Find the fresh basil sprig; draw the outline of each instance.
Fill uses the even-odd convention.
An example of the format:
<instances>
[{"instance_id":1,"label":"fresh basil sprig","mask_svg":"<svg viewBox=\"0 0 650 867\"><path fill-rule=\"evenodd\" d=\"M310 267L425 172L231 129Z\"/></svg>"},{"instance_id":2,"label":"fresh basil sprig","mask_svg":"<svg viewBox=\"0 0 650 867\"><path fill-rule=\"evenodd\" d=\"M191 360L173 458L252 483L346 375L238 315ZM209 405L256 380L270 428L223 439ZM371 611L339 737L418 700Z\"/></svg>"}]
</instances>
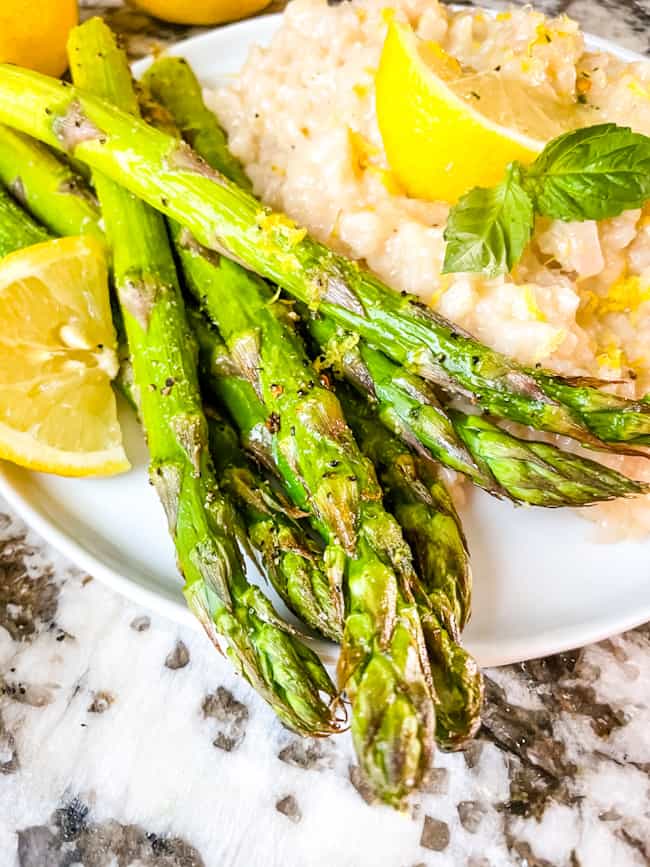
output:
<instances>
[{"instance_id":1,"label":"fresh basil sprig","mask_svg":"<svg viewBox=\"0 0 650 867\"><path fill-rule=\"evenodd\" d=\"M531 236L534 224L533 202L520 184L521 171L518 165L512 164L507 168L505 179L494 188L476 187L469 191L450 212L444 236L447 242L443 272L455 272L479 271L490 275L508 272L520 258Z\"/></svg>"},{"instance_id":2,"label":"fresh basil sprig","mask_svg":"<svg viewBox=\"0 0 650 867\"><path fill-rule=\"evenodd\" d=\"M616 216L626 210L641 207L650 197L650 138L614 124L602 124L571 131L549 142L531 165L525 168L516 162L507 167L505 179L495 188L474 188L462 197L450 212L444 235L447 244L442 273L466 271L478 272L490 277L508 272L520 258L533 230L535 214L565 221L599 220Z\"/></svg>"}]
</instances>

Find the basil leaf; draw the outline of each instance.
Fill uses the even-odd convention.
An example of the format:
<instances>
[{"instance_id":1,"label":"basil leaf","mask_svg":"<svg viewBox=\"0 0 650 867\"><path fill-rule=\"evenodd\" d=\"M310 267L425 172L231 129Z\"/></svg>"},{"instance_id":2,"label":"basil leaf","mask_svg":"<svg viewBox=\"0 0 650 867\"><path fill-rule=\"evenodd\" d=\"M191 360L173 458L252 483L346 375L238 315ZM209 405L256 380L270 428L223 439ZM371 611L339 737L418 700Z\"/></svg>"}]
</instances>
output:
<instances>
[{"instance_id":1,"label":"basil leaf","mask_svg":"<svg viewBox=\"0 0 650 867\"><path fill-rule=\"evenodd\" d=\"M442 272L480 272L489 277L508 272L519 259L531 237L534 224L533 204L520 183L520 167L512 163L507 169L505 179L495 188L474 188L464 195L450 211L444 237L447 242Z\"/></svg>"},{"instance_id":2,"label":"basil leaf","mask_svg":"<svg viewBox=\"0 0 650 867\"><path fill-rule=\"evenodd\" d=\"M533 200L537 214L566 221L599 220L616 216L626 210L640 207L650 196L650 138L626 128L610 123L573 130L551 141L527 170L523 170L523 186Z\"/></svg>"}]
</instances>

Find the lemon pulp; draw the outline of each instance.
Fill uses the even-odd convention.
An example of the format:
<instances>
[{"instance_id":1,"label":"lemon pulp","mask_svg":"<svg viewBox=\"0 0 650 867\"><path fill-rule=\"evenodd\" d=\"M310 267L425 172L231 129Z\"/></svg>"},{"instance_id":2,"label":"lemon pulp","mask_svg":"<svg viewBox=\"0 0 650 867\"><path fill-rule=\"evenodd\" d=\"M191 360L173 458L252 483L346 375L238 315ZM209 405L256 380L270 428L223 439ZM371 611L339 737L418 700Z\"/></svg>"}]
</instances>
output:
<instances>
[{"instance_id":1,"label":"lemon pulp","mask_svg":"<svg viewBox=\"0 0 650 867\"><path fill-rule=\"evenodd\" d=\"M30 468L69 476L107 475L127 470L130 466L123 449L112 382L118 371L116 339L111 317L105 256L101 243L86 236L56 239L20 250L0 261L0 457Z\"/></svg>"}]
</instances>

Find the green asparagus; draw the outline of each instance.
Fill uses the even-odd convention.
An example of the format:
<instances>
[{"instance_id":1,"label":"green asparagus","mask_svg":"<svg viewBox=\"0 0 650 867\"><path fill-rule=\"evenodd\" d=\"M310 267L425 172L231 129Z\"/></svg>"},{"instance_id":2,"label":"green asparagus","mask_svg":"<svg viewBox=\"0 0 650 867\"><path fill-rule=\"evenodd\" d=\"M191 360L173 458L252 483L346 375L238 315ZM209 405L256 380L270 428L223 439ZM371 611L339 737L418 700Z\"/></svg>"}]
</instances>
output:
<instances>
[{"instance_id":1,"label":"green asparagus","mask_svg":"<svg viewBox=\"0 0 650 867\"><path fill-rule=\"evenodd\" d=\"M33 215L58 235L91 234L99 238L104 238L99 223L100 216L97 202L82 178L40 143L8 127L0 125L0 180Z\"/></svg>"},{"instance_id":2,"label":"green asparagus","mask_svg":"<svg viewBox=\"0 0 650 867\"><path fill-rule=\"evenodd\" d=\"M379 416L386 426L417 452L436 459L448 466L464 473L475 483L497 496L507 497L516 502L545 507L584 506L611 499L644 493L648 487L594 461L560 449L554 445L521 439L491 423L488 419L448 409L444 417L465 446L470 457L465 467L456 460L449 460L445 442L439 434L440 405L429 384L402 369L380 352L353 338L330 319L314 318L310 321L310 330L317 342L325 351L322 363L330 364L364 395L377 405Z\"/></svg>"},{"instance_id":3,"label":"green asparagus","mask_svg":"<svg viewBox=\"0 0 650 867\"><path fill-rule=\"evenodd\" d=\"M454 563L454 557L462 557L463 544L461 535L460 548L453 549L457 540L452 527L442 514L451 515L449 500L443 508L439 492L440 514L433 523L433 508L418 508L423 498L414 492L408 496L405 490L410 480L404 475L400 502L403 507L397 517L403 520L411 541L416 542L415 553L425 581L413 583L419 616L422 623L435 686L436 738L443 747L453 749L463 744L477 729L480 711L481 677L474 661L454 640L469 614L469 576L466 559ZM224 403L233 416L246 442L252 442L256 455L264 462L273 464L271 436L264 424L265 410L249 381L244 379L230 358L227 349L213 329L194 317L191 322L197 329L203 369L207 377L207 384L217 399ZM281 471L289 491L302 491L301 481L292 476L290 467L284 466ZM443 564L458 571L458 593L453 592L449 581L442 577ZM450 629L446 630L431 612L433 604ZM326 538L327 528L316 522L315 527ZM439 548L434 548L434 535L440 531ZM444 584L448 599L443 598L440 588ZM407 507L407 496L415 507ZM433 578L436 567L440 570L437 578ZM413 484L418 487L418 479L414 477Z\"/></svg>"},{"instance_id":4,"label":"green asparagus","mask_svg":"<svg viewBox=\"0 0 650 867\"><path fill-rule=\"evenodd\" d=\"M471 601L471 576L466 545L458 516L448 491L430 461L416 456L384 428L370 407L344 387L339 392L345 414L364 453L375 464L390 506L401 526L414 555L427 605L419 607L427 644L437 698L437 741L449 749L461 748L479 727L483 688L482 678L475 660L458 644L459 634L469 618Z\"/></svg>"},{"instance_id":5,"label":"green asparagus","mask_svg":"<svg viewBox=\"0 0 650 867\"><path fill-rule=\"evenodd\" d=\"M220 171L229 179L244 189L250 190L252 185L241 164L233 155L227 146L227 138L216 117L204 104L201 87L193 71L184 58L164 56L155 60L145 73L142 81L156 103L168 111L178 132L207 163Z\"/></svg>"},{"instance_id":6,"label":"green asparagus","mask_svg":"<svg viewBox=\"0 0 650 867\"><path fill-rule=\"evenodd\" d=\"M423 449L446 465L463 472L487 490L535 505L581 505L603 499L643 492L637 483L630 484L619 475L578 457L567 454L561 455L550 445L540 445L535 455L530 444L498 429L484 420L480 423L459 413L454 415L455 431L441 409L430 387L348 333L340 331L332 320L314 316L310 322L310 329L330 360L343 368L356 385L376 400L379 414L386 425L416 449ZM83 180L74 178L74 188L79 194L60 194L62 180L70 173L44 146L4 127L0 129L0 176L11 183L20 175L22 196L39 212L44 222L56 233L101 233L99 210ZM9 159L10 145L21 156L20 173ZM469 455L459 443L461 438L467 441Z\"/></svg>"},{"instance_id":7,"label":"green asparagus","mask_svg":"<svg viewBox=\"0 0 650 867\"><path fill-rule=\"evenodd\" d=\"M31 219L14 199L0 186L0 258L24 247L43 242L51 238L48 232Z\"/></svg>"},{"instance_id":8,"label":"green asparagus","mask_svg":"<svg viewBox=\"0 0 650 867\"><path fill-rule=\"evenodd\" d=\"M310 381L304 383L305 353L294 334L291 320L288 328L283 328L283 319L295 319L292 309L279 303L271 306L268 290L235 265L229 269L230 280L222 280L221 288L223 300L218 304L219 295L214 265L212 269L212 285L205 264L195 287L212 317L221 323L226 319L226 329L232 328L233 315L222 310L235 297L240 308L243 303L247 311L247 320L239 311L240 330L249 333L255 322L259 326L262 347L266 339L274 347L270 357L260 352L262 360L256 367L257 375L262 382L266 372L277 385L265 402L270 405L279 387L291 386L291 381L276 379L285 371L294 371L307 393L318 388ZM479 723L482 678L475 663L449 636L428 609L432 600L413 578L411 582L421 620L426 624L425 635L432 648L430 661L433 665L436 690L436 739L447 748L456 747L473 735ZM194 131L200 123L202 102L200 90L188 67L178 60L169 58L154 64L145 76L145 83L155 99L159 100L181 127L186 117L195 118ZM224 138L213 117L209 125L201 131L207 152L198 151L214 167L228 173L228 163L220 157L227 150ZM332 538L327 518L316 511L317 524L325 529L326 538ZM457 451L464 451L447 420L446 433ZM196 272L198 251L194 250L187 266ZM293 405L298 408L297 419L303 414L300 410L301 401L294 398ZM290 402L285 408L282 418L292 411ZM287 451L280 448L279 453L287 463ZM280 439L280 432L275 432L276 441ZM217 127L218 135L210 134Z\"/></svg>"},{"instance_id":9,"label":"green asparagus","mask_svg":"<svg viewBox=\"0 0 650 867\"><path fill-rule=\"evenodd\" d=\"M329 592L330 579L328 575L322 547L306 525L303 514L290 505L285 496L258 471L256 459L249 458L240 445L239 438L234 428L213 406L209 405L204 409L208 426L208 437L215 473L223 490L232 500L241 519L241 543L249 549L249 553L260 558L262 569L284 602L302 621L324 637L339 642L342 635L342 621L330 607ZM135 411L139 413L133 385L134 377L128 346L120 345L120 371L117 382L119 389ZM210 351L215 351L208 324L200 314L190 309L186 311L192 327L201 344L209 341Z\"/></svg>"},{"instance_id":10,"label":"green asparagus","mask_svg":"<svg viewBox=\"0 0 650 867\"><path fill-rule=\"evenodd\" d=\"M288 468L294 505L314 515L319 528L324 531L328 562L338 563L346 586L346 618L338 670L340 687L346 689L352 703L352 733L363 772L383 801L399 806L419 783L429 765L433 742L434 710L429 668L417 612L402 577L410 568L410 554L398 528L381 506L381 493L371 465L358 452L334 394L320 384L296 334L276 312L287 312L281 303L272 304L271 293L261 280L223 257L211 262L194 243L185 244L181 235L178 247L187 285L222 332L233 363L252 386L264 408L265 428L270 435L271 460L280 471Z\"/></svg>"},{"instance_id":11,"label":"green asparagus","mask_svg":"<svg viewBox=\"0 0 650 867\"><path fill-rule=\"evenodd\" d=\"M311 317L307 310L305 320L308 324L309 332L324 353L318 363L341 374L362 394L375 404L378 416L386 427L418 451L469 477L477 485L498 494L499 490L492 475L476 462L457 434L450 420L428 384L397 365L382 353L369 347L354 334L338 328L334 320L316 315Z\"/></svg>"},{"instance_id":12,"label":"green asparagus","mask_svg":"<svg viewBox=\"0 0 650 867\"><path fill-rule=\"evenodd\" d=\"M214 411L207 411L210 446L216 473L225 492L230 495L244 519L246 531L253 546L260 553L262 565L278 594L289 608L306 624L325 637L337 642L342 640L342 621L337 610L332 610L329 578L323 562L324 551L301 519L303 514L295 509L267 480L263 479L241 449L238 436L232 426Z\"/></svg>"},{"instance_id":13,"label":"green asparagus","mask_svg":"<svg viewBox=\"0 0 650 867\"><path fill-rule=\"evenodd\" d=\"M205 163L188 146L86 92L37 73L0 64L0 121L15 127L91 165L185 226L203 246L239 261L275 283L301 301L334 318L340 325L359 334L413 371L440 385L468 395L490 414L574 438L595 446L602 441L641 444L650 441L650 404L626 400L595 389L589 380L581 386L541 370L529 370L483 345L411 297L394 293L363 267L336 254L313 239L284 215L274 213Z\"/></svg>"},{"instance_id":14,"label":"green asparagus","mask_svg":"<svg viewBox=\"0 0 650 867\"><path fill-rule=\"evenodd\" d=\"M258 587L248 584L233 534L234 518L229 502L218 488L209 454L206 423L198 387L194 346L186 320L164 222L160 216L97 171L93 178L102 207L113 264L114 278L133 364L136 391L151 456L150 477L164 505L185 584L184 592L189 605L215 643L224 638L228 656L288 726L301 733L327 734L340 728L335 716L335 691L317 656L282 622ZM99 19L92 19L71 32L68 48L73 79L132 112L138 112L126 56L117 49L112 34Z\"/></svg>"},{"instance_id":15,"label":"green asparagus","mask_svg":"<svg viewBox=\"0 0 650 867\"><path fill-rule=\"evenodd\" d=\"M455 429L477 461L484 464L494 475L501 487L513 501L542 507L587 506L609 500L647 493L648 485L628 478L600 463L560 449L549 443L520 439L492 423L485 417L470 415L451 409L449 414Z\"/></svg>"},{"instance_id":16,"label":"green asparagus","mask_svg":"<svg viewBox=\"0 0 650 867\"><path fill-rule=\"evenodd\" d=\"M269 488L258 478L253 479L247 471L245 487L240 476L235 491L248 490L245 512L253 541L261 551L266 563L266 570L276 590L291 610L316 631L339 642L342 638L343 614L340 592L342 578L338 558L319 552L318 557L324 568L324 574L316 565L317 561L303 534L301 542L296 537L297 527L280 514L284 510L275 503L269 508ZM203 150L209 162L216 149L221 154L225 148L225 136L212 113L205 107L198 81L182 58L160 58L148 71L144 81L139 83L139 98L141 109L150 122L171 134L184 136ZM228 153L227 167L230 175L243 185L248 186L249 182L238 161ZM209 327L200 314L189 311L195 333L205 341ZM183 236L180 226L170 221L172 234L180 242ZM214 424L209 423L210 437L212 443L216 432ZM153 95L160 95L161 87L165 93L165 104ZM173 112L164 107L167 102L173 106ZM170 79L166 73L167 68L174 71ZM227 480L232 475L224 468ZM253 493L257 486L262 496ZM263 461L273 464L266 455Z\"/></svg>"}]
</instances>

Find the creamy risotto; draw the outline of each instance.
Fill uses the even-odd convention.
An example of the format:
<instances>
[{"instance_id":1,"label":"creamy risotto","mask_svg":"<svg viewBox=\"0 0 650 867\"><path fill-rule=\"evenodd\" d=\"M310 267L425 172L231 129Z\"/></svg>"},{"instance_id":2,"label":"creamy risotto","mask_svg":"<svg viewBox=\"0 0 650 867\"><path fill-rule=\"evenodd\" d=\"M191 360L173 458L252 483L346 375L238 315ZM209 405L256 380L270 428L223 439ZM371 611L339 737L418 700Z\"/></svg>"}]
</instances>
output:
<instances>
[{"instance_id":1,"label":"creamy risotto","mask_svg":"<svg viewBox=\"0 0 650 867\"><path fill-rule=\"evenodd\" d=\"M626 63L608 54L588 51L577 23L564 16L551 19L527 7L491 16L475 11L452 12L434 0L354 0L329 7L325 0L293 0L269 48L254 47L244 68L228 87L206 96L227 130L232 151L242 160L260 198L309 228L315 236L353 258L362 259L393 288L412 292L489 345L529 365L539 363L563 374L585 374L621 381L612 388L629 397L650 393L650 211L633 210L605 222L566 223L539 218L531 247L512 275L489 280L474 274L441 275L448 204L414 200L401 195L386 162L374 110L374 76L386 31L385 10L389 6L423 38L437 41L463 64L479 71L499 68L529 84L550 84L560 96L576 98L593 113L593 123L612 121L650 135L650 62ZM634 535L650 531L650 498L598 506L588 513L614 531ZM650 469L642 459L614 457L606 462L632 475L650 479Z\"/></svg>"}]
</instances>

